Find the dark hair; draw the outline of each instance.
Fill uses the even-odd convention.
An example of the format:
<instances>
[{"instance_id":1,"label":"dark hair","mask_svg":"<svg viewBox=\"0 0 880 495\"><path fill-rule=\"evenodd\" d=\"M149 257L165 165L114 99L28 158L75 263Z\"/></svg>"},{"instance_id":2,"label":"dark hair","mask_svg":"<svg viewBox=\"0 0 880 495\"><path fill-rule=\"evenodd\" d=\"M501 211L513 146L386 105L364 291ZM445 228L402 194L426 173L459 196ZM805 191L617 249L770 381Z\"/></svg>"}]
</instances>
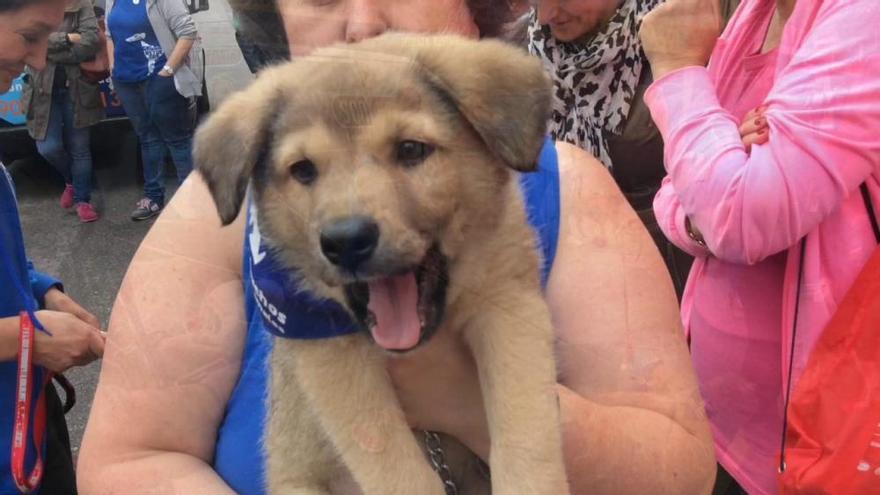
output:
<instances>
[{"instance_id":1,"label":"dark hair","mask_svg":"<svg viewBox=\"0 0 880 495\"><path fill-rule=\"evenodd\" d=\"M272 60L289 60L289 47L280 17L276 7L276 2L285 0L228 0L233 10L236 22L236 29L254 43ZM522 8L522 2L518 0L465 0L482 37L501 37L507 32L507 28Z\"/></svg>"},{"instance_id":2,"label":"dark hair","mask_svg":"<svg viewBox=\"0 0 880 495\"><path fill-rule=\"evenodd\" d=\"M0 13L4 13L9 12L16 11L24 7L42 3L50 0L0 0ZM59 0L51 0L53 1L61 1Z\"/></svg>"}]
</instances>

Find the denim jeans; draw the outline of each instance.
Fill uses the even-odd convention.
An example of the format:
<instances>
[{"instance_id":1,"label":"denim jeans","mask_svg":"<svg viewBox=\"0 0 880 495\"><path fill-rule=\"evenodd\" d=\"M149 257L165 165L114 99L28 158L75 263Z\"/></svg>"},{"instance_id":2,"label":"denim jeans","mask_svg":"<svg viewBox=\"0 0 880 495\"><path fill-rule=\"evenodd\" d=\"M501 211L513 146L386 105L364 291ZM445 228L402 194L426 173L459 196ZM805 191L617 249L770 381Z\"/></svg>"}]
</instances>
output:
<instances>
[{"instance_id":1,"label":"denim jeans","mask_svg":"<svg viewBox=\"0 0 880 495\"><path fill-rule=\"evenodd\" d=\"M144 173L144 195L163 207L165 199L165 191L163 177L165 151L168 150L176 168L178 180L182 182L192 170L192 141L195 118L194 108L189 99L179 94L175 88L173 78L155 75L145 81L134 83L113 81L116 92L140 142Z\"/></svg>"},{"instance_id":2,"label":"denim jeans","mask_svg":"<svg viewBox=\"0 0 880 495\"><path fill-rule=\"evenodd\" d=\"M88 127L79 129L74 127L74 115L73 102L70 94L66 88L53 88L47 132L45 139L36 141L38 152L64 177L65 183L74 185L74 199L76 203L90 202L92 162L90 150L90 131Z\"/></svg>"}]
</instances>

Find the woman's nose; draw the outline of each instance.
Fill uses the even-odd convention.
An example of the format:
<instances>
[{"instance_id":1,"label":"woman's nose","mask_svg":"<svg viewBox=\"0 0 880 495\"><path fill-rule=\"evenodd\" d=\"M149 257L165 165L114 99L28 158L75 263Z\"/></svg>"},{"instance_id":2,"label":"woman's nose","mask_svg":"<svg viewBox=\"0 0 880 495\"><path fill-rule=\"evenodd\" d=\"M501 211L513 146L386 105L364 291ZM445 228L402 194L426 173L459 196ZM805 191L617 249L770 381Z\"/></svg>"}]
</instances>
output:
<instances>
[{"instance_id":1,"label":"woman's nose","mask_svg":"<svg viewBox=\"0 0 880 495\"><path fill-rule=\"evenodd\" d=\"M346 26L346 42L355 42L370 38L381 34L389 28L384 10L385 8L383 0L351 0L349 10Z\"/></svg>"},{"instance_id":2,"label":"woman's nose","mask_svg":"<svg viewBox=\"0 0 880 495\"><path fill-rule=\"evenodd\" d=\"M46 67L47 57L48 39L44 39L43 41L29 48L27 55L24 60L24 63L28 66L37 71L41 70Z\"/></svg>"}]
</instances>

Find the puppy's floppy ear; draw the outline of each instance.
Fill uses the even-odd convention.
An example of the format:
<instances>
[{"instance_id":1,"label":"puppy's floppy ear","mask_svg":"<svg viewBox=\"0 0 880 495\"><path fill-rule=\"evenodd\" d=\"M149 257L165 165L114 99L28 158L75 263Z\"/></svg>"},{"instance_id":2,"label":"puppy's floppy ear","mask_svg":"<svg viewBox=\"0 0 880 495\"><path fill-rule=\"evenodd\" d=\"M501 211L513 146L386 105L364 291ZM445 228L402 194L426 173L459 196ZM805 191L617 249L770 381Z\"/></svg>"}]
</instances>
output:
<instances>
[{"instance_id":1,"label":"puppy's floppy ear","mask_svg":"<svg viewBox=\"0 0 880 495\"><path fill-rule=\"evenodd\" d=\"M247 88L232 95L200 126L195 135L193 152L196 166L206 181L224 227L233 222L238 214L245 196L248 183L258 161L264 158L271 143L271 128L273 124L273 116L277 111L276 102L279 98L279 89L276 82L280 80L277 67L266 70Z\"/></svg>"},{"instance_id":2,"label":"puppy's floppy ear","mask_svg":"<svg viewBox=\"0 0 880 495\"><path fill-rule=\"evenodd\" d=\"M475 41L456 36L446 35L429 37L395 34L387 36L389 43L400 42L415 50L414 57L428 84L444 99L453 104L478 133L490 151L514 169L525 171L534 170L544 141L551 108L552 84L539 59L512 45L495 40Z\"/></svg>"}]
</instances>

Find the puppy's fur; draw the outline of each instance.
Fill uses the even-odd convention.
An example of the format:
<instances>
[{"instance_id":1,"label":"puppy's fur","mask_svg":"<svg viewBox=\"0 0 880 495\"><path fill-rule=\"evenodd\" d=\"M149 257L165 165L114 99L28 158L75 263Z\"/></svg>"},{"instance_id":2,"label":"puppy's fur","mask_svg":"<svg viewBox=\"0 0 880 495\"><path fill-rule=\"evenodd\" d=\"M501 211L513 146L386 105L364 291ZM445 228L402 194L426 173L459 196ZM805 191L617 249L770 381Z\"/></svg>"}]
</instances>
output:
<instances>
[{"instance_id":1,"label":"puppy's fur","mask_svg":"<svg viewBox=\"0 0 880 495\"><path fill-rule=\"evenodd\" d=\"M475 356L491 437L493 494L563 495L569 492L563 465L550 317L540 292L539 256L533 231L528 225L518 184L511 170L533 171L543 141L550 100L550 84L537 60L499 42L393 34L355 44L321 49L309 57L264 71L253 85L232 97L198 130L195 161L208 183L224 225L235 219L251 182L263 234L304 289L339 302L357 317L347 285L398 274L419 264L433 248L445 259L445 300L439 303L436 329L426 323L418 346L430 346L430 332L455 332ZM274 494L326 494L328 482L348 468L366 495L444 495L439 476L431 469L406 423L384 366L395 354L384 351L365 333L317 341L277 339L271 359L270 415L266 440L269 490ZM371 258L355 270L341 270L322 251L321 235L336 219L371 218L381 234ZM404 140L427 144L414 159L400 146ZM314 166L305 182L300 173L305 159Z\"/></svg>"}]
</instances>

